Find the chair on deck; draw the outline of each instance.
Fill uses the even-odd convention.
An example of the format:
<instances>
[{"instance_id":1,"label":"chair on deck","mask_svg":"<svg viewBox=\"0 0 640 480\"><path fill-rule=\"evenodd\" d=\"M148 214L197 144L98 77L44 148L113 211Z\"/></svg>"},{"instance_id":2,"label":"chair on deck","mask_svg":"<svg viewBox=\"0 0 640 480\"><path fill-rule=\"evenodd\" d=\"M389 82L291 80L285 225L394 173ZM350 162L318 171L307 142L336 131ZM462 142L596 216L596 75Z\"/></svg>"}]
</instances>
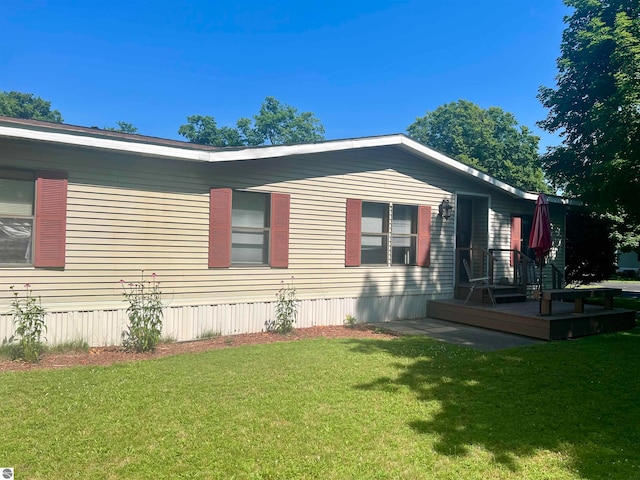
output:
<instances>
[{"instance_id":1,"label":"chair on deck","mask_svg":"<svg viewBox=\"0 0 640 480\"><path fill-rule=\"evenodd\" d=\"M540 278L539 275L539 270L535 262L528 259L521 259L517 264L517 284L521 288L523 293L530 293L538 288Z\"/></svg>"},{"instance_id":2,"label":"chair on deck","mask_svg":"<svg viewBox=\"0 0 640 480\"><path fill-rule=\"evenodd\" d=\"M466 305L469 299L472 295L475 289L487 290L492 303L494 306L496 303L495 298L493 292L494 287L489 283L490 278L487 276L482 277L472 278L472 274L467 259L463 259L463 263L470 285L470 289L468 294L465 300L464 305Z\"/></svg>"}]
</instances>

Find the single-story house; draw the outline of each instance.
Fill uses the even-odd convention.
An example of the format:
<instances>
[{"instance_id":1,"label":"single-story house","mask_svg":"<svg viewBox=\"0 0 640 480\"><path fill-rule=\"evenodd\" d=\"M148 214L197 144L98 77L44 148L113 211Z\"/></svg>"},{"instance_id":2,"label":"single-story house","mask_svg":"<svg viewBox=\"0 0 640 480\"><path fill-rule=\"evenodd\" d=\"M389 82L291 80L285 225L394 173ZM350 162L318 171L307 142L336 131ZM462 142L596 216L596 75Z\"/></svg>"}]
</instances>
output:
<instances>
[{"instance_id":1,"label":"single-story house","mask_svg":"<svg viewBox=\"0 0 640 480\"><path fill-rule=\"evenodd\" d=\"M127 321L121 278L128 282L156 273L166 306L163 334L182 340L194 339L207 330L227 334L262 331L273 317L276 294L283 284L293 282L300 303L297 327L342 324L347 314L364 323L424 317L428 301L454 298L456 285L463 274L460 258L470 259L476 272L488 268L484 258L492 248L494 276L509 281L514 261L512 249L526 252L529 227L537 194L521 191L400 134L295 145L236 148L217 148L171 140L0 116L0 339L11 337L14 327L10 313L11 285L19 291L28 283L47 311L48 343L84 339L92 345L118 344ZM550 196L549 201L554 243L549 262L563 270L566 199Z\"/></svg>"}]
</instances>

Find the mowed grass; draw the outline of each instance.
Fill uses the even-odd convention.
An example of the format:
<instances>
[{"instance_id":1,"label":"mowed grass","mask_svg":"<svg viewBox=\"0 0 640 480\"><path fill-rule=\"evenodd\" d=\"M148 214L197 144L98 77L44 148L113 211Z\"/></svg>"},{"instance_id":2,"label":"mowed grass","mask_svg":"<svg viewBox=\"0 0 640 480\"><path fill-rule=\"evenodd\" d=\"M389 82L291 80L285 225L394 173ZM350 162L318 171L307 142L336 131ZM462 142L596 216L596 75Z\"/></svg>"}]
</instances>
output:
<instances>
[{"instance_id":1,"label":"mowed grass","mask_svg":"<svg viewBox=\"0 0 640 480\"><path fill-rule=\"evenodd\" d=\"M482 353L421 338L336 340L318 339L229 349L98 368L87 367L52 371L9 372L0 375L0 466L15 467L16 478L48 478L119 479L124 478L295 479L640 479L640 390L637 379L640 362L640 331L635 331L489 353Z\"/></svg>"}]
</instances>

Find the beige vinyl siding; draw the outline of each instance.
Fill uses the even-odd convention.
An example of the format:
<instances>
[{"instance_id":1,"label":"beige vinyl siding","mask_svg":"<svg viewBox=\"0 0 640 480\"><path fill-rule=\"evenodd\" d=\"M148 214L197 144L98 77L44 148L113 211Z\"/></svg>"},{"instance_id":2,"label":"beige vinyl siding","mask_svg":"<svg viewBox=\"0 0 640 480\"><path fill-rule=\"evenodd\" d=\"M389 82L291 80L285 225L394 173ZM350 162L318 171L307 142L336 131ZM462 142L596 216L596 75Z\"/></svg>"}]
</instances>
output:
<instances>
[{"instance_id":1,"label":"beige vinyl siding","mask_svg":"<svg viewBox=\"0 0 640 480\"><path fill-rule=\"evenodd\" d=\"M456 192L480 196L491 212L477 225L476 240L509 248L510 218L514 205L523 212L533 212L533 202L515 200L477 180L441 168L393 147L368 149L274 159L228 162L212 164L163 159L82 148L70 148L0 139L0 167L67 170L69 176L65 270L0 267L0 314L8 312L11 298L9 287L30 283L48 311L63 312L92 331L93 345L111 341L121 333L125 307L119 280L135 281L142 273L157 273L166 304L168 332L180 339L190 339L189 332L214 327L224 333L261 330L273 307L276 291L293 276L304 313L299 325L340 324L348 313L369 321L423 316L427 298L449 298L453 296L455 214L448 222L437 216L438 206L443 199L455 200ZM288 269L241 267L222 269L208 269L209 190L215 186L290 194L290 249ZM345 267L345 199L432 206L431 267L412 266ZM211 318L223 318L226 312L231 316L228 324L211 324ZM561 209L551 209L555 224L562 214ZM192 325L181 331L180 324ZM60 314L55 321L65 323ZM59 326L56 335L63 337Z\"/></svg>"},{"instance_id":2,"label":"beige vinyl siding","mask_svg":"<svg viewBox=\"0 0 640 480\"><path fill-rule=\"evenodd\" d=\"M494 195L492 197L492 209L493 219L491 232L492 236L491 243L494 248L509 249L511 244L511 228L510 224L512 215L524 215L533 216L536 203L523 200L513 199L505 195ZM551 203L550 208L550 214L552 226L552 235L553 247L548 258L548 265L544 268L543 275L546 287L551 285L551 263L564 272L565 260L564 243L565 233L565 205ZM496 279L502 276L512 279L513 269L510 265L508 252L497 253L494 274Z\"/></svg>"},{"instance_id":3,"label":"beige vinyl siding","mask_svg":"<svg viewBox=\"0 0 640 480\"><path fill-rule=\"evenodd\" d=\"M10 298L8 286L30 283L45 305L54 309L77 305L87 308L119 308L122 304L120 279L131 281L139 278L141 270L158 275L166 299L171 305L216 304L235 302L272 301L282 281L293 276L301 299L416 294L446 295L452 291L453 221L444 222L435 216L438 204L445 198L451 199L455 179L447 172L393 148L269 160L206 164L157 159L82 149L44 148L40 144L18 145L3 141L0 165L32 169L43 168L66 170L69 174L66 259L65 271L24 268L1 269L0 292L0 311L6 311ZM282 192L291 194L290 243L290 265L289 269L251 268L211 269L207 268L209 193L210 187L227 187L269 192ZM415 205L431 205L434 212L432 232L432 265L428 269L408 266L344 268L345 209L347 197Z\"/></svg>"}]
</instances>

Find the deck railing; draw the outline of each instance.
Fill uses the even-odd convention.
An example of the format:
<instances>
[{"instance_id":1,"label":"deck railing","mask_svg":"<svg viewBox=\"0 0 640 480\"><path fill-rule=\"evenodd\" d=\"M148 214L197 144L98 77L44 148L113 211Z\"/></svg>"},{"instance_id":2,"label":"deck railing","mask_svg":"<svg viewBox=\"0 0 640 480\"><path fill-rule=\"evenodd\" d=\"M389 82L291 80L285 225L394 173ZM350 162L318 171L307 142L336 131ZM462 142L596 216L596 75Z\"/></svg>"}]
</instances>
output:
<instances>
[{"instance_id":1,"label":"deck railing","mask_svg":"<svg viewBox=\"0 0 640 480\"><path fill-rule=\"evenodd\" d=\"M552 272L552 285L553 289L557 289L564 288L565 286L564 276L562 272L558 267L553 264L551 264Z\"/></svg>"},{"instance_id":2,"label":"deck railing","mask_svg":"<svg viewBox=\"0 0 640 480\"><path fill-rule=\"evenodd\" d=\"M491 283L494 283L494 266L495 260L493 255L487 249L481 248L456 248L456 258L457 272L456 285L460 285L466 283L468 279L465 270L462 266L462 260L465 259L469 262L471 273L474 277L488 276Z\"/></svg>"},{"instance_id":3,"label":"deck railing","mask_svg":"<svg viewBox=\"0 0 640 480\"><path fill-rule=\"evenodd\" d=\"M493 270L507 271L511 270L511 277L507 280L510 285L519 286L521 293L527 294L531 290L536 289L540 282L540 271L539 264L532 258L517 249L493 248L488 250L493 256L497 264ZM550 262L548 265L551 269L552 275L552 284L554 289L564 287L564 277L561 270ZM509 261L509 268L505 268L499 263ZM499 255L499 253L508 253L508 257L505 255Z\"/></svg>"},{"instance_id":4,"label":"deck railing","mask_svg":"<svg viewBox=\"0 0 640 480\"><path fill-rule=\"evenodd\" d=\"M497 253L508 253L509 268L501 268L501 271L507 271L511 270L511 278L507 278L507 283L520 288L521 293L527 293L528 288L539 283L539 272L536 268L535 260L529 257L522 252L516 249L497 248L493 248L488 250L496 259L500 258L503 262L505 255L497 255Z\"/></svg>"},{"instance_id":5,"label":"deck railing","mask_svg":"<svg viewBox=\"0 0 640 480\"><path fill-rule=\"evenodd\" d=\"M457 272L456 285L464 284L468 280L462 264L462 259L468 260L473 277L488 276L492 284L501 283L518 287L521 293L528 294L533 290L537 289L540 282L540 270L537 262L517 249L495 248L488 249L480 248L456 248L456 257ZM564 288L564 276L561 270L550 262L548 265L551 269L553 289ZM505 272L510 272L506 278L501 277L495 279L495 275L504 275Z\"/></svg>"}]
</instances>

